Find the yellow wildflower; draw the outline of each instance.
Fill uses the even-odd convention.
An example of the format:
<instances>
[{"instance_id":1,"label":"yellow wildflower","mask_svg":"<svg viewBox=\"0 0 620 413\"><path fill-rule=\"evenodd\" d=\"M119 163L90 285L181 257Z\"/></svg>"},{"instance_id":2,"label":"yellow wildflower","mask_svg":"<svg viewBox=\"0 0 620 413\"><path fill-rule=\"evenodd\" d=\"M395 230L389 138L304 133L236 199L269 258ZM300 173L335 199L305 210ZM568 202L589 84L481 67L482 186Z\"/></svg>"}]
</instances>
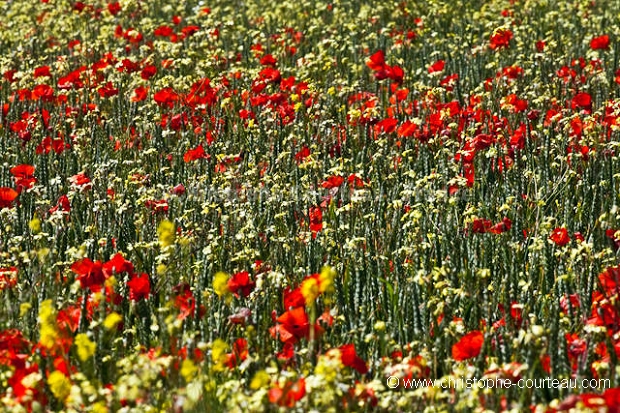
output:
<instances>
[{"instance_id":1,"label":"yellow wildflower","mask_svg":"<svg viewBox=\"0 0 620 413\"><path fill-rule=\"evenodd\" d=\"M316 278L314 276L305 279L301 285L301 293L305 300L307 306L310 306L318 296L320 294L319 285Z\"/></svg>"},{"instance_id":2,"label":"yellow wildflower","mask_svg":"<svg viewBox=\"0 0 620 413\"><path fill-rule=\"evenodd\" d=\"M324 266L320 272L319 281L319 288L321 293L326 292L334 292L334 280L336 275L336 271L332 267L328 266Z\"/></svg>"},{"instance_id":3,"label":"yellow wildflower","mask_svg":"<svg viewBox=\"0 0 620 413\"><path fill-rule=\"evenodd\" d=\"M266 371L264 370L259 370L254 376L250 384L250 388L253 390L257 390L261 388L266 387L270 382L270 378Z\"/></svg>"},{"instance_id":4,"label":"yellow wildflower","mask_svg":"<svg viewBox=\"0 0 620 413\"><path fill-rule=\"evenodd\" d=\"M158 226L157 231L159 239L160 247L165 248L175 243L175 231L176 229L174 223L168 220L162 220Z\"/></svg>"},{"instance_id":5,"label":"yellow wildflower","mask_svg":"<svg viewBox=\"0 0 620 413\"><path fill-rule=\"evenodd\" d=\"M49 375L47 381L49 387L53 395L59 400L63 401L67 398L70 393L71 389L71 383L69 379L60 371L56 370Z\"/></svg>"},{"instance_id":6,"label":"yellow wildflower","mask_svg":"<svg viewBox=\"0 0 620 413\"><path fill-rule=\"evenodd\" d=\"M29 223L29 227L31 231L35 234L39 233L41 230L41 222L39 218L35 216Z\"/></svg>"},{"instance_id":7,"label":"yellow wildflower","mask_svg":"<svg viewBox=\"0 0 620 413\"><path fill-rule=\"evenodd\" d=\"M122 316L115 312L111 312L105 319L103 323L104 327L108 330L112 330L113 329L122 321Z\"/></svg>"},{"instance_id":8,"label":"yellow wildflower","mask_svg":"<svg viewBox=\"0 0 620 413\"><path fill-rule=\"evenodd\" d=\"M213 287L216 294L221 297L221 296L226 295L229 291L228 285L229 275L223 272L217 272L214 277L213 282Z\"/></svg>"},{"instance_id":9,"label":"yellow wildflower","mask_svg":"<svg viewBox=\"0 0 620 413\"><path fill-rule=\"evenodd\" d=\"M182 364L180 372L186 382L190 382L196 375L198 373L198 369L193 362L189 359L185 359Z\"/></svg>"},{"instance_id":10,"label":"yellow wildflower","mask_svg":"<svg viewBox=\"0 0 620 413\"><path fill-rule=\"evenodd\" d=\"M96 348L96 344L88 338L87 334L83 333L79 333L75 338L75 344L77 348L77 353L80 360L84 362L89 359L94 355Z\"/></svg>"},{"instance_id":11,"label":"yellow wildflower","mask_svg":"<svg viewBox=\"0 0 620 413\"><path fill-rule=\"evenodd\" d=\"M212 360L215 364L214 369L218 371L222 370L227 358L226 356L226 352L228 349L228 344L224 341L218 338L213 342L212 347L212 355L211 353Z\"/></svg>"},{"instance_id":12,"label":"yellow wildflower","mask_svg":"<svg viewBox=\"0 0 620 413\"><path fill-rule=\"evenodd\" d=\"M50 349L54 347L59 337L56 322L56 312L52 304L52 300L48 299L41 303L39 311L40 335L40 343L44 348Z\"/></svg>"}]
</instances>

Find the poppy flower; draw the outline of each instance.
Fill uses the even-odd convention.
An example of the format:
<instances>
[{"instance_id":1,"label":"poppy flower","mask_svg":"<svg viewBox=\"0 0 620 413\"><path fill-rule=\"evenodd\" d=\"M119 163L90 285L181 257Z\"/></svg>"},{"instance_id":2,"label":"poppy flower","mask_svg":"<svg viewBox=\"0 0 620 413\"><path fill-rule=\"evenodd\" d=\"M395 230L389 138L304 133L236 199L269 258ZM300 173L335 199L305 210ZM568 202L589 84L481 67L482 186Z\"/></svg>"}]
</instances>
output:
<instances>
[{"instance_id":1,"label":"poppy flower","mask_svg":"<svg viewBox=\"0 0 620 413\"><path fill-rule=\"evenodd\" d=\"M443 60L439 60L437 61L428 67L428 73L430 74L443 71L445 66L445 61Z\"/></svg>"},{"instance_id":2,"label":"poppy flower","mask_svg":"<svg viewBox=\"0 0 620 413\"><path fill-rule=\"evenodd\" d=\"M209 159L210 155L206 154L206 153L203 146L199 144L196 148L187 150L183 158L184 162L187 163L200 159L205 158Z\"/></svg>"},{"instance_id":3,"label":"poppy flower","mask_svg":"<svg viewBox=\"0 0 620 413\"><path fill-rule=\"evenodd\" d=\"M49 66L41 66L36 68L35 68L33 76L34 78L43 77L51 77L51 73L50 68Z\"/></svg>"},{"instance_id":4,"label":"poppy flower","mask_svg":"<svg viewBox=\"0 0 620 413\"><path fill-rule=\"evenodd\" d=\"M168 212L169 207L166 199L154 200L150 199L145 201L145 207L151 210L153 214L158 213L164 213Z\"/></svg>"},{"instance_id":5,"label":"poppy flower","mask_svg":"<svg viewBox=\"0 0 620 413\"><path fill-rule=\"evenodd\" d=\"M139 102L144 101L147 97L149 89L149 87L141 86L140 86L135 89L134 90L130 98L131 103L132 102Z\"/></svg>"},{"instance_id":6,"label":"poppy flower","mask_svg":"<svg viewBox=\"0 0 620 413\"><path fill-rule=\"evenodd\" d=\"M510 44L510 40L514 37L513 32L507 29L498 29L491 35L490 42L490 48L493 50L505 48L508 48Z\"/></svg>"},{"instance_id":7,"label":"poppy flower","mask_svg":"<svg viewBox=\"0 0 620 413\"><path fill-rule=\"evenodd\" d=\"M279 360L283 361L287 361L291 360L294 356L295 355L294 346L292 342L286 342L283 347L281 351L276 354L276 356Z\"/></svg>"},{"instance_id":8,"label":"poppy flower","mask_svg":"<svg viewBox=\"0 0 620 413\"><path fill-rule=\"evenodd\" d=\"M308 214L310 223L309 227L312 232L313 239L316 238L317 233L321 230L323 226L322 221L322 211L320 207L311 207Z\"/></svg>"},{"instance_id":9,"label":"poppy flower","mask_svg":"<svg viewBox=\"0 0 620 413\"><path fill-rule=\"evenodd\" d=\"M134 275L131 280L126 283L129 288L129 296L130 300L135 301L139 301L143 299L148 299L150 293L151 287L150 280L148 275L144 273L140 275Z\"/></svg>"},{"instance_id":10,"label":"poppy flower","mask_svg":"<svg viewBox=\"0 0 620 413\"><path fill-rule=\"evenodd\" d=\"M234 294L237 298L240 296L246 298L253 291L255 286L255 282L251 280L247 271L242 271L234 274L228 279L227 285L230 292Z\"/></svg>"},{"instance_id":11,"label":"poppy flower","mask_svg":"<svg viewBox=\"0 0 620 413\"><path fill-rule=\"evenodd\" d=\"M474 331L467 334L461 338L459 342L458 342L452 346L452 358L457 361L463 361L472 358L477 357L480 353L484 342L484 338L483 334L479 331Z\"/></svg>"},{"instance_id":12,"label":"poppy flower","mask_svg":"<svg viewBox=\"0 0 620 413\"><path fill-rule=\"evenodd\" d=\"M331 176L321 184L322 187L328 189L336 188L340 187L343 183L344 182L344 178L340 176Z\"/></svg>"},{"instance_id":13,"label":"poppy flower","mask_svg":"<svg viewBox=\"0 0 620 413\"><path fill-rule=\"evenodd\" d=\"M79 188L81 190L86 190L92 187L92 184L90 178L88 177L83 173L79 173L69 178L70 183L75 186Z\"/></svg>"},{"instance_id":14,"label":"poppy flower","mask_svg":"<svg viewBox=\"0 0 620 413\"><path fill-rule=\"evenodd\" d=\"M15 287L17 284L17 272L18 272L16 267L11 267L9 268L0 268L0 291L6 289ZM1 363L1 353L0 355L0 365Z\"/></svg>"},{"instance_id":15,"label":"poppy flower","mask_svg":"<svg viewBox=\"0 0 620 413\"><path fill-rule=\"evenodd\" d=\"M144 67L141 72L141 78L145 80L149 80L151 78L157 73L157 69L156 66L152 65L147 65L149 66Z\"/></svg>"},{"instance_id":16,"label":"poppy flower","mask_svg":"<svg viewBox=\"0 0 620 413\"><path fill-rule=\"evenodd\" d=\"M263 66L274 66L277 64L277 60L270 54L266 54L268 55L264 55L260 60L260 64Z\"/></svg>"},{"instance_id":17,"label":"poppy flower","mask_svg":"<svg viewBox=\"0 0 620 413\"><path fill-rule=\"evenodd\" d=\"M298 164L304 161L308 157L309 157L311 153L309 148L308 147L304 145L301 150L296 153L295 156L295 160Z\"/></svg>"},{"instance_id":18,"label":"poppy flower","mask_svg":"<svg viewBox=\"0 0 620 413\"><path fill-rule=\"evenodd\" d=\"M610 296L620 293L620 267L616 266L614 267L609 267L600 273L598 277L600 285L605 293Z\"/></svg>"},{"instance_id":19,"label":"poppy flower","mask_svg":"<svg viewBox=\"0 0 620 413\"><path fill-rule=\"evenodd\" d=\"M347 344L339 347L342 363L346 366L355 369L359 373L363 375L368 373L368 368L365 361L359 357L356 353L354 344Z\"/></svg>"},{"instance_id":20,"label":"poppy flower","mask_svg":"<svg viewBox=\"0 0 620 413\"><path fill-rule=\"evenodd\" d=\"M609 46L610 40L608 35L600 35L602 36L594 37L590 42L590 46L592 50L608 50Z\"/></svg>"},{"instance_id":21,"label":"poppy flower","mask_svg":"<svg viewBox=\"0 0 620 413\"><path fill-rule=\"evenodd\" d=\"M19 193L23 189L30 189L38 181L34 176L35 167L31 165L22 164L14 167L10 169L10 173L14 176L15 180L15 184Z\"/></svg>"},{"instance_id":22,"label":"poppy flower","mask_svg":"<svg viewBox=\"0 0 620 413\"><path fill-rule=\"evenodd\" d=\"M505 217L504 217L501 222L498 223L494 225L488 229L488 232L495 234L500 234L506 232L510 230L512 226L512 222L509 218Z\"/></svg>"},{"instance_id":23,"label":"poppy flower","mask_svg":"<svg viewBox=\"0 0 620 413\"><path fill-rule=\"evenodd\" d=\"M57 205L49 209L49 214L53 214L58 211L69 213L71 211L71 207L70 202L67 196L65 195L61 195L57 201Z\"/></svg>"},{"instance_id":24,"label":"poppy flower","mask_svg":"<svg viewBox=\"0 0 620 413\"><path fill-rule=\"evenodd\" d=\"M555 228L552 232L549 238L552 241L557 245L561 247L567 245L570 241L570 237L566 228Z\"/></svg>"},{"instance_id":25,"label":"poppy flower","mask_svg":"<svg viewBox=\"0 0 620 413\"><path fill-rule=\"evenodd\" d=\"M587 344L585 340L575 333L572 334L566 333L565 336L567 347L568 358L571 363L572 371L576 371L580 362L585 362L584 356L585 358L587 355Z\"/></svg>"},{"instance_id":26,"label":"poppy flower","mask_svg":"<svg viewBox=\"0 0 620 413\"><path fill-rule=\"evenodd\" d=\"M195 312L196 302L195 298L191 290L191 287L186 283L181 283L174 287L173 291L176 295L174 299L174 306L181 310L177 318L178 319L183 320L189 316L193 316Z\"/></svg>"},{"instance_id":27,"label":"poppy flower","mask_svg":"<svg viewBox=\"0 0 620 413\"><path fill-rule=\"evenodd\" d=\"M578 109L583 109L589 111L592 109L592 99L589 93L585 92L580 92L575 95L571 101L571 107L573 110Z\"/></svg>"},{"instance_id":28,"label":"poppy flower","mask_svg":"<svg viewBox=\"0 0 620 413\"><path fill-rule=\"evenodd\" d=\"M309 321L304 307L297 307L286 312L276 319L276 326L271 328L270 332L273 337L278 337L283 343L290 342L294 343L303 338L307 338L309 334Z\"/></svg>"},{"instance_id":29,"label":"poppy flower","mask_svg":"<svg viewBox=\"0 0 620 413\"><path fill-rule=\"evenodd\" d=\"M186 190L185 186L182 184L178 184L172 188L171 193L178 196L185 194Z\"/></svg>"},{"instance_id":30,"label":"poppy flower","mask_svg":"<svg viewBox=\"0 0 620 413\"><path fill-rule=\"evenodd\" d=\"M371 70L376 71L384 70L386 66L385 59L385 55L383 51L379 50L369 58L366 62L367 68L368 66Z\"/></svg>"},{"instance_id":31,"label":"poppy flower","mask_svg":"<svg viewBox=\"0 0 620 413\"><path fill-rule=\"evenodd\" d=\"M109 12L114 16L116 16L121 10L121 6L119 2L112 2L114 3L109 3L107 7Z\"/></svg>"},{"instance_id":32,"label":"poppy flower","mask_svg":"<svg viewBox=\"0 0 620 413\"><path fill-rule=\"evenodd\" d=\"M295 406L296 402L305 396L306 392L305 387L305 379L301 377L298 381L284 383L284 386L277 386L269 390L268 397L270 402L279 406L291 408Z\"/></svg>"},{"instance_id":33,"label":"poppy flower","mask_svg":"<svg viewBox=\"0 0 620 413\"><path fill-rule=\"evenodd\" d=\"M13 203L16 199L18 195L18 192L11 188L5 187L0 187L0 209L5 208L9 208L13 206Z\"/></svg>"},{"instance_id":34,"label":"poppy flower","mask_svg":"<svg viewBox=\"0 0 620 413\"><path fill-rule=\"evenodd\" d=\"M246 360L249 354L247 340L244 338L239 338L232 344L232 352L226 355L226 360L224 363L226 366L232 369L241 361Z\"/></svg>"},{"instance_id":35,"label":"poppy flower","mask_svg":"<svg viewBox=\"0 0 620 413\"><path fill-rule=\"evenodd\" d=\"M292 308L304 306L305 304L305 299L302 294L300 288L291 289L290 287L285 287L283 294L283 299L284 309L288 310Z\"/></svg>"},{"instance_id":36,"label":"poppy flower","mask_svg":"<svg viewBox=\"0 0 620 413\"><path fill-rule=\"evenodd\" d=\"M179 95L170 87L166 87L156 92L153 96L154 101L161 107L166 106L164 107L172 108L179 99Z\"/></svg>"},{"instance_id":37,"label":"poppy flower","mask_svg":"<svg viewBox=\"0 0 620 413\"><path fill-rule=\"evenodd\" d=\"M415 123L408 120L406 120L398 127L397 132L397 136L400 137L410 137L414 135L414 134L418 129L418 125Z\"/></svg>"},{"instance_id":38,"label":"poppy flower","mask_svg":"<svg viewBox=\"0 0 620 413\"><path fill-rule=\"evenodd\" d=\"M121 253L117 253L108 261L103 265L102 269L106 277L109 277L114 274L119 274L125 272L129 274L132 274L134 270L134 267L132 263L124 258L124 257Z\"/></svg>"},{"instance_id":39,"label":"poppy flower","mask_svg":"<svg viewBox=\"0 0 620 413\"><path fill-rule=\"evenodd\" d=\"M88 258L84 258L72 264L71 269L77 276L76 279L80 281L81 288L87 288L94 292L100 291L102 286L105 281L106 277L103 272L103 267L101 262L99 261L94 262Z\"/></svg>"}]
</instances>

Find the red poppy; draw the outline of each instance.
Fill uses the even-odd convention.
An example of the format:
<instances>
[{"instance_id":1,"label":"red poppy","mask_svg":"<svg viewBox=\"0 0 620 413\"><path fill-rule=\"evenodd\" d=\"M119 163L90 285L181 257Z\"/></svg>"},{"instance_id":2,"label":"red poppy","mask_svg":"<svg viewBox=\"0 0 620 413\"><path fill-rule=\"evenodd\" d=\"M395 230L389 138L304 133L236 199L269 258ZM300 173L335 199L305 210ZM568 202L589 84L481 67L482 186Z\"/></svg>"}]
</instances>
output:
<instances>
[{"instance_id":1,"label":"red poppy","mask_svg":"<svg viewBox=\"0 0 620 413\"><path fill-rule=\"evenodd\" d=\"M587 344L585 339L580 338L578 334L571 334L567 333L565 336L567 347L568 358L571 363L572 371L576 371L580 363L586 362L585 357L587 357Z\"/></svg>"},{"instance_id":2,"label":"red poppy","mask_svg":"<svg viewBox=\"0 0 620 413\"><path fill-rule=\"evenodd\" d=\"M510 44L510 40L514 37L513 32L507 29L499 29L494 32L491 36L490 41L490 48L494 50L504 48L508 48Z\"/></svg>"},{"instance_id":3,"label":"red poppy","mask_svg":"<svg viewBox=\"0 0 620 413\"><path fill-rule=\"evenodd\" d=\"M50 68L49 66L41 66L36 68L35 68L33 77L35 78L42 77L51 77L51 73Z\"/></svg>"},{"instance_id":4,"label":"red poppy","mask_svg":"<svg viewBox=\"0 0 620 413\"><path fill-rule=\"evenodd\" d=\"M269 390L268 397L270 402L282 407L286 407L290 408L294 407L297 401L304 397L306 392L305 387L305 378L301 378L294 382L287 382L283 387L277 386Z\"/></svg>"},{"instance_id":5,"label":"red poppy","mask_svg":"<svg viewBox=\"0 0 620 413\"><path fill-rule=\"evenodd\" d=\"M270 54L266 54L268 55L264 55L260 60L260 64L264 66L274 66L277 64L277 60Z\"/></svg>"},{"instance_id":6,"label":"red poppy","mask_svg":"<svg viewBox=\"0 0 620 413\"><path fill-rule=\"evenodd\" d=\"M151 78L157 73L157 69L156 66L152 65L147 65L149 66L144 67L142 71L141 72L141 78L145 80L149 80Z\"/></svg>"},{"instance_id":7,"label":"red poppy","mask_svg":"<svg viewBox=\"0 0 620 413\"><path fill-rule=\"evenodd\" d=\"M10 173L14 176L15 180L15 184L19 193L23 189L27 189L31 188L38 181L34 176L35 167L31 165L22 164L14 167L10 169Z\"/></svg>"},{"instance_id":8,"label":"red poppy","mask_svg":"<svg viewBox=\"0 0 620 413\"><path fill-rule=\"evenodd\" d=\"M255 286L255 282L251 280L247 271L242 271L234 274L229 278L228 283L227 282L229 291L233 293L237 297L241 296L245 298L252 292Z\"/></svg>"},{"instance_id":9,"label":"red poppy","mask_svg":"<svg viewBox=\"0 0 620 413\"><path fill-rule=\"evenodd\" d=\"M116 16L121 10L121 6L119 2L112 2L114 3L109 3L107 7L109 12L114 16Z\"/></svg>"},{"instance_id":10,"label":"red poppy","mask_svg":"<svg viewBox=\"0 0 620 413\"><path fill-rule=\"evenodd\" d=\"M368 58L370 59L366 61L367 68L368 66L371 70L376 71L384 70L386 66L385 60L385 56L384 51L380 50Z\"/></svg>"},{"instance_id":11,"label":"red poppy","mask_svg":"<svg viewBox=\"0 0 620 413\"><path fill-rule=\"evenodd\" d=\"M609 46L610 40L608 35L600 35L602 36L594 37L590 42L590 46L592 50L608 50Z\"/></svg>"},{"instance_id":12,"label":"red poppy","mask_svg":"<svg viewBox=\"0 0 620 413\"><path fill-rule=\"evenodd\" d=\"M178 184L172 188L171 193L178 196L185 194L186 190L185 186L182 184Z\"/></svg>"},{"instance_id":13,"label":"red poppy","mask_svg":"<svg viewBox=\"0 0 620 413\"><path fill-rule=\"evenodd\" d=\"M583 109L589 111L592 109L592 100L590 94L586 92L580 92L575 95L571 101L571 107L573 110L578 109Z\"/></svg>"},{"instance_id":14,"label":"red poppy","mask_svg":"<svg viewBox=\"0 0 620 413\"><path fill-rule=\"evenodd\" d=\"M226 355L226 360L224 364L228 367L232 369L241 361L246 360L249 354L247 340L244 338L239 338L232 344L232 352Z\"/></svg>"},{"instance_id":15,"label":"red poppy","mask_svg":"<svg viewBox=\"0 0 620 413\"><path fill-rule=\"evenodd\" d=\"M397 132L398 137L409 137L413 136L416 131L418 130L418 126L417 124L410 121L406 120L398 127Z\"/></svg>"},{"instance_id":16,"label":"red poppy","mask_svg":"<svg viewBox=\"0 0 620 413\"><path fill-rule=\"evenodd\" d=\"M610 296L620 293L620 267L617 266L613 267L609 267L599 274L599 277L598 277L600 285L605 293Z\"/></svg>"},{"instance_id":17,"label":"red poppy","mask_svg":"<svg viewBox=\"0 0 620 413\"><path fill-rule=\"evenodd\" d=\"M77 278L80 282L81 288L89 288L92 292L96 292L100 291L102 286L105 281L106 277L103 272L102 267L102 263L99 261L94 262L88 258L84 258L84 259L77 261L71 266L71 270L77 275Z\"/></svg>"},{"instance_id":18,"label":"red poppy","mask_svg":"<svg viewBox=\"0 0 620 413\"><path fill-rule=\"evenodd\" d=\"M179 98L179 95L171 88L167 87L160 90L156 92L153 96L154 101L160 106L165 106L169 108L172 108Z\"/></svg>"},{"instance_id":19,"label":"red poppy","mask_svg":"<svg viewBox=\"0 0 620 413\"><path fill-rule=\"evenodd\" d=\"M323 225L322 222L322 211L320 207L311 207L308 214L310 223L309 227L312 232L312 238L316 238L317 233L322 230Z\"/></svg>"},{"instance_id":20,"label":"red poppy","mask_svg":"<svg viewBox=\"0 0 620 413\"><path fill-rule=\"evenodd\" d=\"M331 176L321 184L322 187L328 189L336 188L340 187L343 183L344 182L344 178L340 176Z\"/></svg>"},{"instance_id":21,"label":"red poppy","mask_svg":"<svg viewBox=\"0 0 620 413\"><path fill-rule=\"evenodd\" d=\"M54 89L50 85L44 84L39 84L33 88L32 93L32 99L37 100L41 99L43 101L49 102L54 100Z\"/></svg>"},{"instance_id":22,"label":"red poppy","mask_svg":"<svg viewBox=\"0 0 620 413\"><path fill-rule=\"evenodd\" d=\"M57 205L49 209L49 214L53 214L58 211L69 213L71 209L70 202L67 196L65 195L61 195L57 201Z\"/></svg>"},{"instance_id":23,"label":"red poppy","mask_svg":"<svg viewBox=\"0 0 620 413\"><path fill-rule=\"evenodd\" d=\"M129 287L129 296L130 300L134 301L138 301L142 299L148 299L150 293L151 287L149 276L145 272L140 275L134 275L132 279L127 282L127 286Z\"/></svg>"},{"instance_id":24,"label":"red poppy","mask_svg":"<svg viewBox=\"0 0 620 413\"><path fill-rule=\"evenodd\" d=\"M17 272L18 272L16 267L11 267L9 268L0 268L0 291L6 289L15 287L17 284Z\"/></svg>"},{"instance_id":25,"label":"red poppy","mask_svg":"<svg viewBox=\"0 0 620 413\"><path fill-rule=\"evenodd\" d=\"M108 82L103 85L97 89L98 94L103 98L107 98L112 97L117 95L119 91L117 88L116 89L112 83L113 82Z\"/></svg>"},{"instance_id":26,"label":"red poppy","mask_svg":"<svg viewBox=\"0 0 620 413\"><path fill-rule=\"evenodd\" d=\"M190 286L186 283L181 283L174 287L172 291L176 294L174 301L174 306L181 310L177 318L181 320L185 319L189 316L193 316L195 312L196 302Z\"/></svg>"},{"instance_id":27,"label":"red poppy","mask_svg":"<svg viewBox=\"0 0 620 413\"><path fill-rule=\"evenodd\" d=\"M364 186L364 182L360 177L355 174L350 174L348 178L347 179L348 185L352 188L363 188Z\"/></svg>"},{"instance_id":28,"label":"red poppy","mask_svg":"<svg viewBox=\"0 0 620 413\"><path fill-rule=\"evenodd\" d=\"M555 228L549 238L552 241L557 245L561 247L566 245L570 242L570 238L568 232L566 228Z\"/></svg>"},{"instance_id":29,"label":"red poppy","mask_svg":"<svg viewBox=\"0 0 620 413\"><path fill-rule=\"evenodd\" d=\"M114 274L119 274L125 272L129 274L132 274L134 270L134 267L132 263L124 258L124 257L121 253L117 253L108 261L103 265L102 269L106 277L109 277Z\"/></svg>"},{"instance_id":30,"label":"red poppy","mask_svg":"<svg viewBox=\"0 0 620 413\"><path fill-rule=\"evenodd\" d=\"M445 61L443 60L439 60L437 61L428 67L428 73L430 74L443 71L445 66Z\"/></svg>"},{"instance_id":31,"label":"red poppy","mask_svg":"<svg viewBox=\"0 0 620 413\"><path fill-rule=\"evenodd\" d=\"M276 354L276 357L280 360L284 361L288 361L292 359L295 355L294 346L292 342L285 342L282 350Z\"/></svg>"},{"instance_id":32,"label":"red poppy","mask_svg":"<svg viewBox=\"0 0 620 413\"><path fill-rule=\"evenodd\" d=\"M492 224L491 220L482 218L475 218L472 223L472 232L475 233L487 233L492 226Z\"/></svg>"},{"instance_id":33,"label":"red poppy","mask_svg":"<svg viewBox=\"0 0 620 413\"><path fill-rule=\"evenodd\" d=\"M149 209L154 213L152 214L159 213L164 213L168 212L169 208L167 200L163 199L157 200L155 200L150 199L145 201L145 207Z\"/></svg>"},{"instance_id":34,"label":"red poppy","mask_svg":"<svg viewBox=\"0 0 620 413\"><path fill-rule=\"evenodd\" d=\"M288 285L283 292L283 299L284 309L287 310L292 308L304 306L305 304L305 299L302 294L300 288L291 289Z\"/></svg>"},{"instance_id":35,"label":"red poppy","mask_svg":"<svg viewBox=\"0 0 620 413\"><path fill-rule=\"evenodd\" d=\"M144 101L147 97L149 89L149 87L140 86L135 89L134 90L130 98L131 103L132 102L139 102Z\"/></svg>"},{"instance_id":36,"label":"red poppy","mask_svg":"<svg viewBox=\"0 0 620 413\"><path fill-rule=\"evenodd\" d=\"M512 225L512 221L508 218L504 217L501 222L498 223L488 229L488 232L495 234L500 234L506 232L510 230Z\"/></svg>"},{"instance_id":37,"label":"red poppy","mask_svg":"<svg viewBox=\"0 0 620 413\"><path fill-rule=\"evenodd\" d=\"M206 154L203 146L199 144L196 148L187 150L185 154L184 155L183 159L185 163L189 163L189 162L200 159L205 158L209 159L210 155Z\"/></svg>"},{"instance_id":38,"label":"red poppy","mask_svg":"<svg viewBox=\"0 0 620 413\"><path fill-rule=\"evenodd\" d=\"M476 357L480 354L484 341L484 335L479 331L474 331L467 334L461 338L459 342L458 342L452 346L452 358L457 361L461 361Z\"/></svg>"},{"instance_id":39,"label":"red poppy","mask_svg":"<svg viewBox=\"0 0 620 413\"><path fill-rule=\"evenodd\" d=\"M0 187L0 209L5 208L9 208L13 206L13 203L16 199L18 195L18 192L11 188L5 187Z\"/></svg>"},{"instance_id":40,"label":"red poppy","mask_svg":"<svg viewBox=\"0 0 620 413\"><path fill-rule=\"evenodd\" d=\"M309 333L309 321L304 307L297 307L286 312L276 319L277 325L271 328L270 332L274 338L277 337L283 342L290 342L294 343L303 338L307 338Z\"/></svg>"},{"instance_id":41,"label":"red poppy","mask_svg":"<svg viewBox=\"0 0 620 413\"><path fill-rule=\"evenodd\" d=\"M359 372L360 374L364 374L368 373L368 368L365 361L359 357L356 353L354 344L347 344L340 347L339 348L341 355L341 360L344 365L352 368Z\"/></svg>"},{"instance_id":42,"label":"red poppy","mask_svg":"<svg viewBox=\"0 0 620 413\"><path fill-rule=\"evenodd\" d=\"M511 108L513 112L518 113L524 112L528 107L528 103L527 100L521 99L515 94L509 94L505 99L505 105L507 105Z\"/></svg>"},{"instance_id":43,"label":"red poppy","mask_svg":"<svg viewBox=\"0 0 620 413\"><path fill-rule=\"evenodd\" d=\"M306 158L310 156L311 153L308 147L304 145L302 149L298 152L295 155L295 161L298 163L304 162Z\"/></svg>"},{"instance_id":44,"label":"red poppy","mask_svg":"<svg viewBox=\"0 0 620 413\"><path fill-rule=\"evenodd\" d=\"M79 173L69 178L69 180L73 185L77 186L81 190L85 190L91 188L92 184L90 178L89 178L83 173Z\"/></svg>"}]
</instances>

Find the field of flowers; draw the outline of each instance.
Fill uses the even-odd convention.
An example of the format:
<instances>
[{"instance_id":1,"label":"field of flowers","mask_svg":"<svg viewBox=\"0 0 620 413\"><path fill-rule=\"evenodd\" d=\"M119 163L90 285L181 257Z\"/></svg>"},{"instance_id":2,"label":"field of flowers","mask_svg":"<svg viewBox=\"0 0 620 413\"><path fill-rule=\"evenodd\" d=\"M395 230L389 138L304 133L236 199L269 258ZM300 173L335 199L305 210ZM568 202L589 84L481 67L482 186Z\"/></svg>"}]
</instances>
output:
<instances>
[{"instance_id":1,"label":"field of flowers","mask_svg":"<svg viewBox=\"0 0 620 413\"><path fill-rule=\"evenodd\" d=\"M13 412L370 411L620 411L620 48L620 1L479 0L378 2L302 0L290 1L232 0L169 2L158 0L2 0L0 8L0 410ZM609 388L451 388L389 389L388 377L411 378L608 379Z\"/></svg>"}]
</instances>

